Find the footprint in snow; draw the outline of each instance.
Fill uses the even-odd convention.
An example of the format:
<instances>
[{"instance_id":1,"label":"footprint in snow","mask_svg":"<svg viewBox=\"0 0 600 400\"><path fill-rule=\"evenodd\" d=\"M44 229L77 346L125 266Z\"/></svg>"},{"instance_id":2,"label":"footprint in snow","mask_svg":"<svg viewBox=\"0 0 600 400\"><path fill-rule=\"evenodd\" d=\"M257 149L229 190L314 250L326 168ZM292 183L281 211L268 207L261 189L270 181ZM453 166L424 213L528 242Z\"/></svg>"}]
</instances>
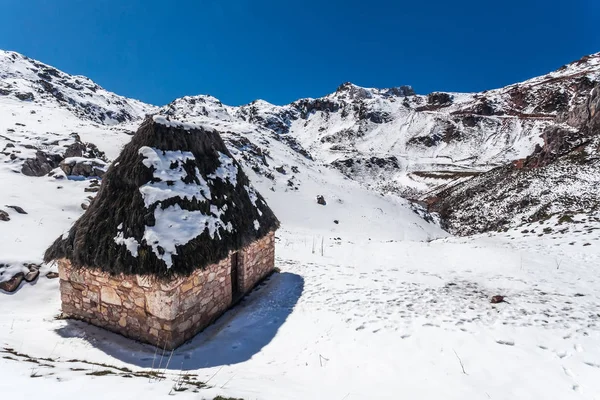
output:
<instances>
[{"instance_id":1,"label":"footprint in snow","mask_svg":"<svg viewBox=\"0 0 600 400\"><path fill-rule=\"evenodd\" d=\"M514 346L515 342L514 341L509 339L505 340L499 339L501 340L496 340L497 343L503 345Z\"/></svg>"},{"instance_id":2,"label":"footprint in snow","mask_svg":"<svg viewBox=\"0 0 600 400\"><path fill-rule=\"evenodd\" d=\"M568 376L572 378L574 378L575 377L572 371L569 369L565 367L563 367L564 373Z\"/></svg>"},{"instance_id":3,"label":"footprint in snow","mask_svg":"<svg viewBox=\"0 0 600 400\"><path fill-rule=\"evenodd\" d=\"M592 363L594 362L584 361L584 364L588 365L588 366L596 368L600 368L600 364Z\"/></svg>"},{"instance_id":4,"label":"footprint in snow","mask_svg":"<svg viewBox=\"0 0 600 400\"><path fill-rule=\"evenodd\" d=\"M557 351L555 352L558 357L562 359L569 356L571 354L566 351Z\"/></svg>"}]
</instances>

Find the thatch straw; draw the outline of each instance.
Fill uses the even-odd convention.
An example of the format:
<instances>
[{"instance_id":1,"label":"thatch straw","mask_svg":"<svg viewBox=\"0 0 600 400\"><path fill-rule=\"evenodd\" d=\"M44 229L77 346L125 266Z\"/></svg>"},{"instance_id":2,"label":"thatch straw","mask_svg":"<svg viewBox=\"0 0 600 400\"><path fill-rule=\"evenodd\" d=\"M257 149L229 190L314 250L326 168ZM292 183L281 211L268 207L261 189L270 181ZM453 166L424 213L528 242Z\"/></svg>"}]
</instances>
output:
<instances>
[{"instance_id":1,"label":"thatch straw","mask_svg":"<svg viewBox=\"0 0 600 400\"><path fill-rule=\"evenodd\" d=\"M75 267L97 268L115 274L121 273L169 277L177 275L187 275L195 270L224 259L228 254L262 237L279 227L279 222L258 192L258 201L253 202L245 188L251 184L237 162L237 186L223 180L208 177L220 166L218 151L233 158L218 133L210 128L196 127L187 130L175 124L161 124L148 117L104 176L100 190L83 216L73 225L66 238L58 238L45 254L46 261L67 257ZM154 213L158 206L163 209L178 204L183 210L198 211L210 216L211 204L221 209L227 205L221 219L226 224L230 222L234 229L230 231L221 229L218 236L211 238L207 228L199 236L176 248L177 254L172 256L173 266L167 269L165 262L154 253L152 246L143 239L146 226L155 226ZM153 174L154 168L143 165L144 157L137 152L144 146L169 151L187 151L193 153L195 160L188 159L183 166L187 174L183 182L194 184L197 168L202 178L207 181L211 192L211 199L198 198L184 199L177 197L158 202L147 207L139 190L142 185L157 181ZM134 238L139 244L137 258L124 245L116 243L115 237L120 230L126 238ZM256 220L260 225L256 230Z\"/></svg>"}]
</instances>

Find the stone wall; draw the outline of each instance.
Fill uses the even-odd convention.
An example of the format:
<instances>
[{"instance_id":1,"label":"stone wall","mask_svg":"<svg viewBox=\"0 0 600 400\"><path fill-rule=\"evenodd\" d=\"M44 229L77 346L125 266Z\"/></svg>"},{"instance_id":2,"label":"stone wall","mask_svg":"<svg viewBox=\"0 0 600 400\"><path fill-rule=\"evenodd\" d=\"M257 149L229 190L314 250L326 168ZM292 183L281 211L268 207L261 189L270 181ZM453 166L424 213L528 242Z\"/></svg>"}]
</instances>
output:
<instances>
[{"instance_id":1,"label":"stone wall","mask_svg":"<svg viewBox=\"0 0 600 400\"><path fill-rule=\"evenodd\" d=\"M275 239L274 232L270 232L268 235L246 247L242 252L240 282L240 290L245 293L252 289L257 283L273 271L275 263Z\"/></svg>"},{"instance_id":2,"label":"stone wall","mask_svg":"<svg viewBox=\"0 0 600 400\"><path fill-rule=\"evenodd\" d=\"M169 281L159 281L154 278L136 275L111 275L100 270L88 268L73 268L67 259L58 260L62 306L63 313L68 317L79 319L141 341L147 342L162 348L173 349L194 336L217 318L232 305L231 268L231 259L229 257L217 263L197 270L189 276L176 278ZM241 255L239 269L240 291L246 293L274 269L274 232L271 233L239 251Z\"/></svg>"}]
</instances>

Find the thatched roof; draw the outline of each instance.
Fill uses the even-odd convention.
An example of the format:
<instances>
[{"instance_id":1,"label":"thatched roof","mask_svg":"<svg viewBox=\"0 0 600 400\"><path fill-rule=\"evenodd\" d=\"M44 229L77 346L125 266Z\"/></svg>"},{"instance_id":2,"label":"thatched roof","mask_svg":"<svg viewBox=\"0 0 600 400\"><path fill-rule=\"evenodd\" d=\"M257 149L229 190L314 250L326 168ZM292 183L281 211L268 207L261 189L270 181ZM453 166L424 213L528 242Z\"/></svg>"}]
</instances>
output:
<instances>
[{"instance_id":1,"label":"thatched roof","mask_svg":"<svg viewBox=\"0 0 600 400\"><path fill-rule=\"evenodd\" d=\"M158 115L146 119L104 176L100 190L85 213L73 226L68 233L57 239L45 254L45 261L66 257L77 267L99 268L108 272L160 276L184 275L226 258L230 250L236 250L278 228L279 222L260 194L255 191L240 166L231 155L218 133L214 129L170 121Z\"/></svg>"}]
</instances>

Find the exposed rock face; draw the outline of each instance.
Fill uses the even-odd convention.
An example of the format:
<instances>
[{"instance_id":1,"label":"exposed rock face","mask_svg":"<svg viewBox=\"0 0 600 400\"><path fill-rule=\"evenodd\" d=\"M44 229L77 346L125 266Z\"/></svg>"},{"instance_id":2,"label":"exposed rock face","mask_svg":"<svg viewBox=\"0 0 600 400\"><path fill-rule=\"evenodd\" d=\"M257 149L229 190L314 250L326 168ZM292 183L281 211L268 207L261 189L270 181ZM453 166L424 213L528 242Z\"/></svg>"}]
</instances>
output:
<instances>
[{"instance_id":1,"label":"exposed rock face","mask_svg":"<svg viewBox=\"0 0 600 400\"><path fill-rule=\"evenodd\" d=\"M36 147L28 145L22 147L36 149L35 158L26 159L22 162L21 171L24 175L37 177L46 175L56 168L60 166L67 175L96 176L102 176L105 171L107 166L105 154L97 148L94 144L81 142L78 135L75 134L70 137L71 144L64 145L63 149L58 148L53 151L40 150ZM15 149L14 145L10 148Z\"/></svg>"},{"instance_id":2,"label":"exposed rock face","mask_svg":"<svg viewBox=\"0 0 600 400\"><path fill-rule=\"evenodd\" d=\"M21 93L22 92L18 92L16 93L15 94L15 98L16 96L19 100L26 101L32 101L34 100L34 96L33 93L29 92Z\"/></svg>"},{"instance_id":3,"label":"exposed rock face","mask_svg":"<svg viewBox=\"0 0 600 400\"><path fill-rule=\"evenodd\" d=\"M600 78L600 54L596 54L565 66L554 72L521 83L479 93L456 93L434 92L426 96L416 95L413 90L399 88L385 89L362 88L350 83L343 84L332 94L318 99L302 99L285 106L275 106L261 101L237 108L236 113L247 121L273 131L281 137L292 137L317 160L321 160L341 170L349 177L382 192L392 192L411 198L421 199L424 195L456 182L440 177L436 179L421 178L416 172L463 172L480 173L525 157L544 144L541 134L549 127L569 132L564 115L570 115L569 110L578 106ZM360 164L371 157L382 159L397 158L400 168L380 168L375 172L373 168L348 168L348 163ZM557 145L557 134L547 130L545 139Z\"/></svg>"},{"instance_id":4,"label":"exposed rock face","mask_svg":"<svg viewBox=\"0 0 600 400\"><path fill-rule=\"evenodd\" d=\"M59 166L64 173L69 176L98 177L103 176L108 166L103 160L97 159L89 159L77 157L70 157L62 161Z\"/></svg>"},{"instance_id":5,"label":"exposed rock face","mask_svg":"<svg viewBox=\"0 0 600 400\"><path fill-rule=\"evenodd\" d=\"M62 159L61 155L55 154L49 154L42 151L38 150L35 158L25 160L22 166L21 172L25 175L30 176L37 176L35 177L43 176L47 174L52 170L57 167Z\"/></svg>"},{"instance_id":6,"label":"exposed rock face","mask_svg":"<svg viewBox=\"0 0 600 400\"><path fill-rule=\"evenodd\" d=\"M157 280L156 278L136 275L111 275L102 271L84 268L73 269L69 261L63 259L59 260L59 268L62 308L64 314L69 317L83 320L131 338L150 343L160 348L173 349L191 338L226 311L237 298L233 297L231 270L231 259L227 258L219 262L195 271L187 277L179 277L168 280ZM238 293L246 293L274 270L274 232L271 233L240 251Z\"/></svg>"},{"instance_id":7,"label":"exposed rock face","mask_svg":"<svg viewBox=\"0 0 600 400\"><path fill-rule=\"evenodd\" d=\"M439 105L450 104L452 101L452 96L447 93L439 92L433 92L435 93L430 93L427 97L427 103L431 105Z\"/></svg>"},{"instance_id":8,"label":"exposed rock face","mask_svg":"<svg viewBox=\"0 0 600 400\"><path fill-rule=\"evenodd\" d=\"M581 103L559 117L556 125L548 126L542 134L543 145L536 148L531 155L522 160L497 168L435 194L429 201L429 210L440 214L447 229L456 234L468 234L508 228L543 219L555 214L590 213L598 211L600 206L600 157L600 82L591 90L586 90Z\"/></svg>"}]
</instances>

